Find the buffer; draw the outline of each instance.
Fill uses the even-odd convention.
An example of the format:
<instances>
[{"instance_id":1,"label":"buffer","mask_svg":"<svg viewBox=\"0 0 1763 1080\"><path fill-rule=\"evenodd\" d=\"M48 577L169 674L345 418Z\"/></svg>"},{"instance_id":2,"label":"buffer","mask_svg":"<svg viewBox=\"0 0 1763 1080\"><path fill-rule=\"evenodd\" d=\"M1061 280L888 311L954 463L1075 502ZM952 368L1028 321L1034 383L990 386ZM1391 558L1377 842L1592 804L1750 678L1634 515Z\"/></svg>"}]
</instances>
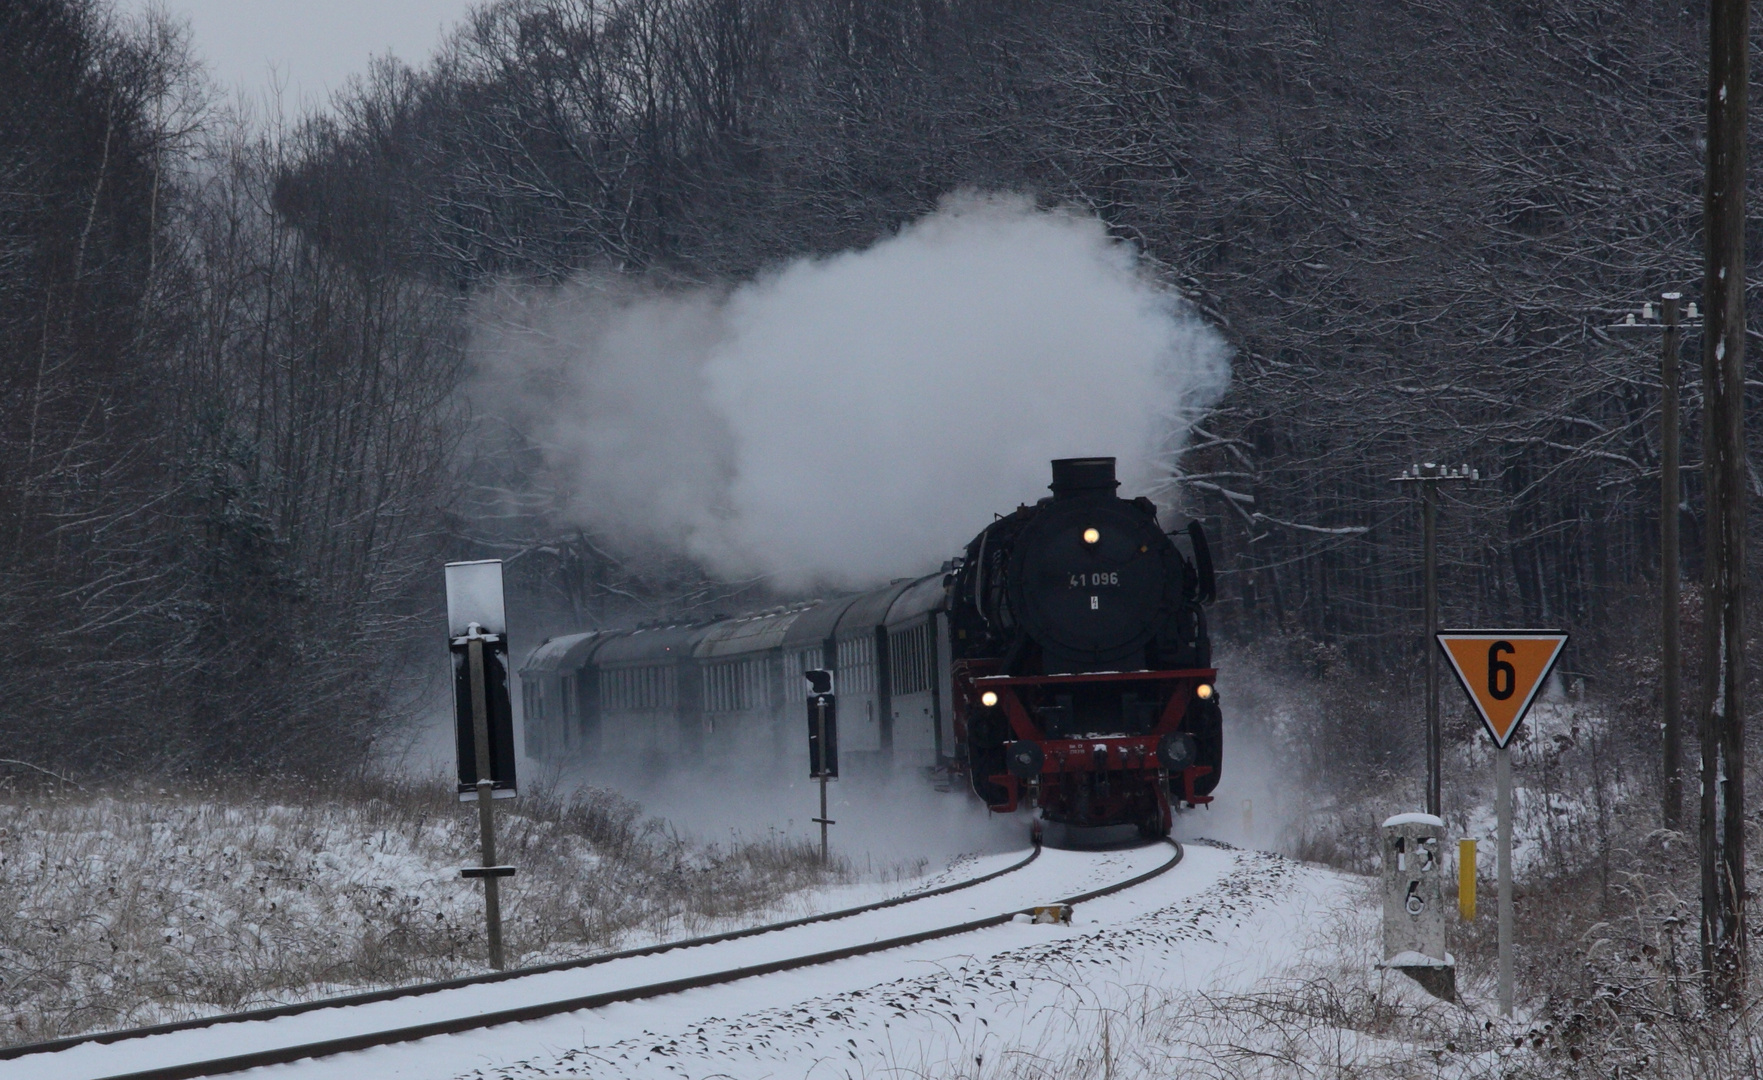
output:
<instances>
[{"instance_id":1,"label":"buffer","mask_svg":"<svg viewBox=\"0 0 1763 1080\"><path fill-rule=\"evenodd\" d=\"M1548 675L1554 667L1569 636L1565 632L1549 630L1464 630L1438 632L1437 640L1495 744L1502 749L1507 746Z\"/></svg>"}]
</instances>

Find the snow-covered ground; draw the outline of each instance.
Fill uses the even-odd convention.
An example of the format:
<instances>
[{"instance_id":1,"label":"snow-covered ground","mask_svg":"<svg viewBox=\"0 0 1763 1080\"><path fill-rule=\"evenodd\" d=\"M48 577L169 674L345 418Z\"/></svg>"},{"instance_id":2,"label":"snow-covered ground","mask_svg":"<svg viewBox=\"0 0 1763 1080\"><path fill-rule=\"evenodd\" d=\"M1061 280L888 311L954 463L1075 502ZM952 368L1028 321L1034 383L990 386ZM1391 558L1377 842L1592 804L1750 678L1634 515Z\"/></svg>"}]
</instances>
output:
<instances>
[{"instance_id":1,"label":"snow-covered ground","mask_svg":"<svg viewBox=\"0 0 1763 1080\"><path fill-rule=\"evenodd\" d=\"M9 915L0 943L0 1038L15 1044L105 1028L137 1026L485 971L481 889L458 876L459 865L476 861L476 813L452 800L440 785L354 789L331 799L315 793L207 792L195 797L151 792L0 801L0 903ZM505 934L513 964L530 965L731 929L852 905L920 887L921 870L942 871L949 862L824 870L807 842L772 834L705 845L682 840L614 795L586 790L568 802L531 797L497 808L503 857L522 869L502 890Z\"/></svg>"},{"instance_id":2,"label":"snow-covered ground","mask_svg":"<svg viewBox=\"0 0 1763 1080\"><path fill-rule=\"evenodd\" d=\"M1013 909L1019 874L1028 877L1035 894L1054 900L1126 878L1166 861L1170 850L1161 846L1096 856L1054 851L1015 874L953 893L844 919L730 941L617 960L587 968L555 972L347 1008L325 1009L272 1020L229 1024L107 1045L88 1044L60 1054L21 1059L0 1075L49 1078L98 1077L184 1061L211 1059L285 1045L296 1045L588 995L752 966L783 957L814 954L858 942L885 940ZM1025 852L977 860L965 870L974 879L1017 862ZM450 1054L443 1038L420 1044ZM340 1059L344 1076L359 1067L352 1059ZM370 1060L369 1068L378 1075L393 1066Z\"/></svg>"},{"instance_id":3,"label":"snow-covered ground","mask_svg":"<svg viewBox=\"0 0 1763 1080\"><path fill-rule=\"evenodd\" d=\"M639 1001L263 1070L264 1076L533 1079L556 1076L703 1078L1016 1077L1293 1076L1359 1074L1442 1077L1493 1075L1498 1065L1485 1032L1486 1010L1435 1003L1400 975L1375 970L1376 913L1366 881L1268 854L1195 842L1177 868L1139 887L1080 905L1070 926L1017 923L824 965ZM1122 852L1047 852L1029 871L882 916L745 940L713 958L717 966L754 962L802 949L882 938L927 919L976 916L1074 893L1156 863L1157 846ZM377 1019L404 1024L443 1009L512 1007L531 994L577 994L704 970L708 954L669 953L538 983L478 988L473 1002L431 995L397 1005ZM93 1050L90 1059L0 1065L0 1077L99 1075L154 1063L120 1044ZM262 1038L238 1031L209 1036L222 1053L263 1045ZM306 1022L322 1033L341 1021L333 1017Z\"/></svg>"},{"instance_id":4,"label":"snow-covered ground","mask_svg":"<svg viewBox=\"0 0 1763 1080\"><path fill-rule=\"evenodd\" d=\"M1374 971L1374 913L1363 881L1267 854L1191 844L1182 867L1141 887L1081 905L1071 927L1019 924L773 979L753 988L729 987L535 1025L531 1031L484 1032L456 1044L461 1058L477 1057L471 1068L437 1069L411 1055L409 1075L533 1080L556 1076L769 1078L1170 1076L1173 1070L1215 1076L1324 1075L1424 1059L1430 1076L1474 1075L1487 1060L1412 1042L1406 1026L1431 1032L1468 1014L1428 999L1403 977ZM1321 981L1339 998L1363 997L1348 1008L1305 1010L1301 999ZM1351 1026L1364 1017L1383 1030L1370 1035ZM380 1069L398 1059L389 1050Z\"/></svg>"},{"instance_id":5,"label":"snow-covered ground","mask_svg":"<svg viewBox=\"0 0 1763 1080\"><path fill-rule=\"evenodd\" d=\"M594 1075L641 1077L834 1077L1007 1075L1013 1058L1051 1059L1091 1049L1098 1022L1112 1010L1129 1016L1149 988L1165 994L1191 994L1245 987L1289 961L1307 920L1345 898L1344 881L1275 857L1190 844L1179 868L1133 890L1080 905L1070 926L1017 923L958 938L797 973L743 994L739 986L614 1010L588 1020L572 1016L574 1032L539 1030L494 1044L495 1032L482 1032L482 1065L450 1075L507 1078ZM507 1054L525 1041L527 1053Z\"/></svg>"},{"instance_id":6,"label":"snow-covered ground","mask_svg":"<svg viewBox=\"0 0 1763 1080\"><path fill-rule=\"evenodd\" d=\"M1415 1042L1472 1014L1430 1000L1403 977L1374 970L1375 914L1364 881L1271 855L1190 843L1181 867L1136 889L1080 905L1072 926L1014 925L739 986L723 987L509 1030L482 1032L454 1043L460 1068L423 1060L428 1048L388 1049L373 1071L409 1062L397 1075L525 1080L556 1076L758 1078L1169 1076L1172 1069L1224 1076L1301 1075L1425 1059L1431 1076L1477 1073L1487 1061ZM1336 1005L1305 1008L1323 985ZM1354 1028L1367 1019L1379 1034Z\"/></svg>"}]
</instances>

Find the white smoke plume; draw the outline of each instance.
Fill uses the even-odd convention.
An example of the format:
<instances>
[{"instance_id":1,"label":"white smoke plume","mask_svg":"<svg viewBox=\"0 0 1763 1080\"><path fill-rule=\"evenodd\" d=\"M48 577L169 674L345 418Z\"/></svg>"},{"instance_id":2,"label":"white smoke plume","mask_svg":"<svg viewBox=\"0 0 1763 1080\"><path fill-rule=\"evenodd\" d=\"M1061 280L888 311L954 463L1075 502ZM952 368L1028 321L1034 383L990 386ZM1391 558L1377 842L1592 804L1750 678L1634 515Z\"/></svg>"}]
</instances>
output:
<instances>
[{"instance_id":1,"label":"white smoke plume","mask_svg":"<svg viewBox=\"0 0 1763 1080\"><path fill-rule=\"evenodd\" d=\"M1052 457L1111 455L1119 458L1123 494L1158 493L1194 419L1219 399L1228 381L1228 348L1180 299L1151 280L1133 249L1110 238L1098 219L1068 211L1045 211L1018 197L965 195L864 250L799 261L734 288L666 292L606 277L586 277L562 287L501 289L482 304L475 350L481 376L478 394L542 444L574 520L628 545L661 543L730 578L767 574L779 588L859 587L936 569L998 512L1045 495Z\"/></svg>"}]
</instances>

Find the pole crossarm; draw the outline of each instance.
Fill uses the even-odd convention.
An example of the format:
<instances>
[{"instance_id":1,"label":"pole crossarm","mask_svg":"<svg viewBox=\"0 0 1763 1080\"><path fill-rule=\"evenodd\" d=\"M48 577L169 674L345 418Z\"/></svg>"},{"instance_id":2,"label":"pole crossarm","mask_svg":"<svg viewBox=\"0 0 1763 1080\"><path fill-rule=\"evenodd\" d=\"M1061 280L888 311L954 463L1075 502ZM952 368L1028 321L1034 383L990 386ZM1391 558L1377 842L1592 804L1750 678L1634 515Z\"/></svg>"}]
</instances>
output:
<instances>
[{"instance_id":1,"label":"pole crossarm","mask_svg":"<svg viewBox=\"0 0 1763 1080\"><path fill-rule=\"evenodd\" d=\"M1661 303L1657 307L1650 301L1643 304L1639 312L1629 312L1618 322L1604 325L1603 330L1615 333L1626 333L1700 329L1703 324L1697 302L1691 301L1680 310L1681 292L1662 293Z\"/></svg>"},{"instance_id":2,"label":"pole crossarm","mask_svg":"<svg viewBox=\"0 0 1763 1080\"><path fill-rule=\"evenodd\" d=\"M1390 482L1401 483L1452 481L1477 481L1481 479L1478 469L1473 469L1468 465L1454 466L1426 463L1412 465L1410 469L1392 478Z\"/></svg>"}]
</instances>

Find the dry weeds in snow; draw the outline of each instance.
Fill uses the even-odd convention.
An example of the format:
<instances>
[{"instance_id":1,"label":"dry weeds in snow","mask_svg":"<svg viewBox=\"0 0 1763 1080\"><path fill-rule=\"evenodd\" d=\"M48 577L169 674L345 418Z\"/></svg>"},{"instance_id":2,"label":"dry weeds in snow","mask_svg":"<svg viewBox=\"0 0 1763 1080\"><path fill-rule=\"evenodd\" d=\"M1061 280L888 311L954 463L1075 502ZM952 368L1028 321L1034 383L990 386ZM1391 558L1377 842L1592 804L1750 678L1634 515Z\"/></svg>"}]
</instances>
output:
<instances>
[{"instance_id":1,"label":"dry weeds in snow","mask_svg":"<svg viewBox=\"0 0 1763 1080\"><path fill-rule=\"evenodd\" d=\"M1162 1080L1175 1075L1199 1080L1348 1080L1375 1077L1384 1080L1491 1080L1502 1076L1478 1023L1440 1003L1419 1001L1392 986L1387 997L1362 986L1314 980L1273 981L1250 993L1192 995L1145 989L1140 1001L1068 1015L1050 1023L1048 1039L924 1072L944 1080Z\"/></svg>"},{"instance_id":2,"label":"dry weeds in snow","mask_svg":"<svg viewBox=\"0 0 1763 1080\"><path fill-rule=\"evenodd\" d=\"M1593 1000L1547 1002L1543 1009L1506 1022L1496 1016L1491 952L1459 967L1462 1004L1439 1002L1403 976L1372 967L1378 929L1376 903L1368 889L1361 902L1335 912L1285 969L1242 990L1183 990L1154 986L1085 991L1082 1002L1036 1016L1037 1039L944 1063L904 1071L913 1077L943 1080L1312 1080L1705 1080L1763 1076L1763 1010L1755 999L1745 1015L1712 1015L1694 1006L1694 986L1673 986L1653 967L1641 972L1625 956L1625 978L1605 963L1603 991ZM1618 949L1643 961L1647 950L1638 941Z\"/></svg>"},{"instance_id":3,"label":"dry weeds in snow","mask_svg":"<svg viewBox=\"0 0 1763 1080\"><path fill-rule=\"evenodd\" d=\"M221 789L173 794L152 790L100 795L0 795L0 908L9 914L0 935L0 1040L13 1044L97 1029L146 1024L360 989L456 976L483 970L482 893L457 876L456 867L476 860L476 808L452 802L444 786L365 781L328 791ZM499 855L521 871L504 889L504 924L512 963L526 965L598 952L645 940L687 936L749 921L806 887L849 878L845 867L823 871L811 846L774 835L729 847L690 845L618 795L591 788L568 799L532 794L499 806Z\"/></svg>"},{"instance_id":4,"label":"dry weeds in snow","mask_svg":"<svg viewBox=\"0 0 1763 1080\"><path fill-rule=\"evenodd\" d=\"M1356 1080L1490 1080L1502 1076L1498 1038L1485 1013L1433 1000L1403 976L1371 967L1377 929L1369 902L1335 911L1283 970L1244 989L1205 988L1186 990L1147 985L1094 994L1089 1002L1036 1017L1037 1040L923 1071L939 1080L1163 1080L1177 1075L1195 1080Z\"/></svg>"}]
</instances>

